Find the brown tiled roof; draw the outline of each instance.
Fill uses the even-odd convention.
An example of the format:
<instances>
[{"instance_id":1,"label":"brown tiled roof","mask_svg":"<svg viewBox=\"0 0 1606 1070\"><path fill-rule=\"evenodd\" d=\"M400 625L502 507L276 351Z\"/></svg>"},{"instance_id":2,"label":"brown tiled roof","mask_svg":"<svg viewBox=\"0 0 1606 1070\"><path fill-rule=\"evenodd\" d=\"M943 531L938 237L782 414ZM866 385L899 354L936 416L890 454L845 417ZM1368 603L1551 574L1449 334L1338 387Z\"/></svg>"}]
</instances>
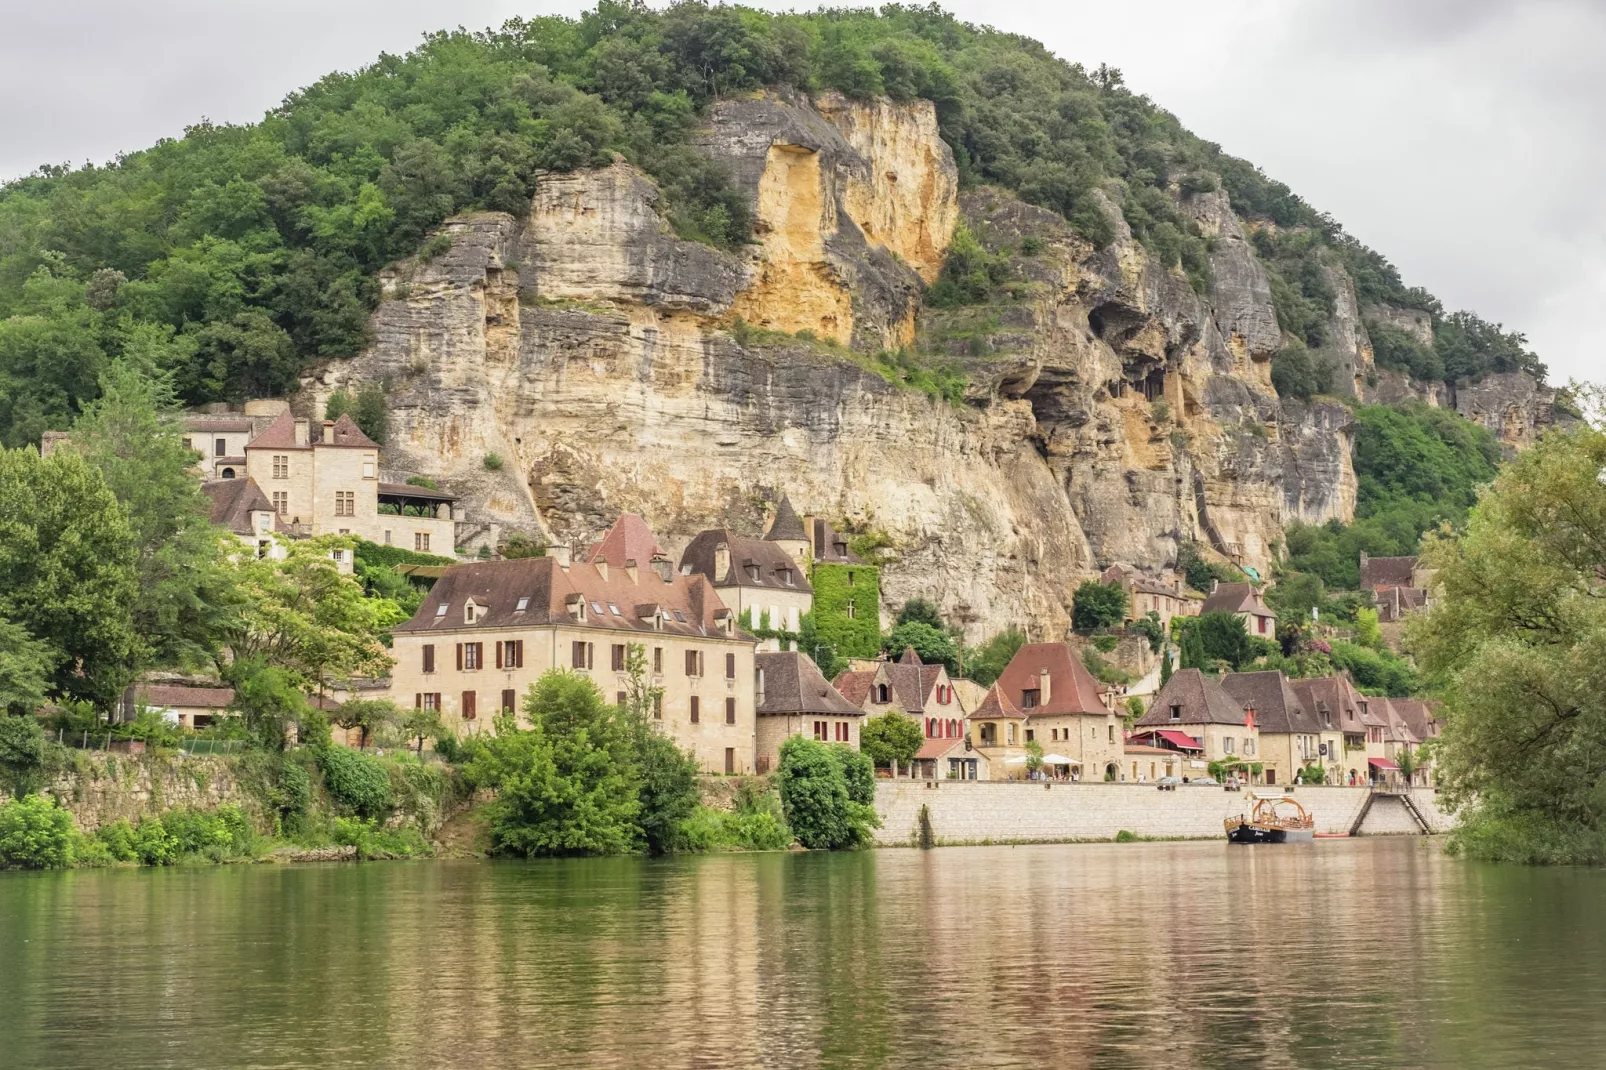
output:
<instances>
[{"instance_id":1,"label":"brown tiled roof","mask_svg":"<svg viewBox=\"0 0 1606 1070\"><path fill-rule=\"evenodd\" d=\"M643 570L654 560L667 557L653 532L638 514L625 513L605 532L601 539L589 547L584 559L593 563L603 560L615 567L620 567L633 560Z\"/></svg>"},{"instance_id":2,"label":"brown tiled roof","mask_svg":"<svg viewBox=\"0 0 1606 1070\"><path fill-rule=\"evenodd\" d=\"M634 580L623 567L610 567L605 577L596 565L579 562L564 570L553 557L457 564L446 568L412 619L395 627L394 632L481 632L552 625L655 635L651 619L642 619L637 607L658 605L664 610L663 633L723 638L716 621L729 612L702 576L674 576L666 583L653 568L638 567ZM474 624L464 623L464 607L470 597L481 610ZM583 600L586 605L585 621L574 620L567 607ZM737 629L734 636L751 642L751 637ZM524 610L518 608L520 599L528 599Z\"/></svg>"},{"instance_id":3,"label":"brown tiled roof","mask_svg":"<svg viewBox=\"0 0 1606 1070\"><path fill-rule=\"evenodd\" d=\"M849 702L862 707L868 698L877 673L875 670L849 671L840 672L833 684L837 691Z\"/></svg>"},{"instance_id":4,"label":"brown tiled roof","mask_svg":"<svg viewBox=\"0 0 1606 1070\"><path fill-rule=\"evenodd\" d=\"M741 536L725 529L701 531L688 545L680 560L680 571L704 575L717 587L740 585L813 593L806 576L793 558L773 542ZM724 575L716 575L717 549L723 545L729 552L729 562ZM757 566L757 579L753 578L749 571L750 566Z\"/></svg>"},{"instance_id":5,"label":"brown tiled roof","mask_svg":"<svg viewBox=\"0 0 1606 1070\"><path fill-rule=\"evenodd\" d=\"M1420 700L1403 698L1393 698L1390 703L1415 736L1420 740L1426 740L1440 735L1438 720L1435 711L1426 703Z\"/></svg>"},{"instance_id":6,"label":"brown tiled roof","mask_svg":"<svg viewBox=\"0 0 1606 1070\"><path fill-rule=\"evenodd\" d=\"M1412 583L1412 574L1416 561L1416 556L1402 556L1398 557L1369 557L1360 566L1360 581L1362 589L1371 590L1379 587L1392 586L1410 587Z\"/></svg>"},{"instance_id":7,"label":"brown tiled roof","mask_svg":"<svg viewBox=\"0 0 1606 1070\"><path fill-rule=\"evenodd\" d=\"M290 412L286 410L249 442L246 447L247 451L254 449L292 450L299 449L309 449L309 446L298 444L296 440L296 423Z\"/></svg>"},{"instance_id":8,"label":"brown tiled roof","mask_svg":"<svg viewBox=\"0 0 1606 1070\"><path fill-rule=\"evenodd\" d=\"M331 425L325 424L323 431L323 439L316 445L323 447L359 448L378 450L380 446L361 431L349 413L344 413Z\"/></svg>"},{"instance_id":9,"label":"brown tiled roof","mask_svg":"<svg viewBox=\"0 0 1606 1070\"><path fill-rule=\"evenodd\" d=\"M1108 711L1100 698L1101 687L1083 664L1077 652L1066 643L1024 644L1016 653L997 681L997 687L1003 688L1017 707L1022 690L1039 689L1040 670L1047 668L1050 680L1048 699L1030 711L1034 716L1070 713L1090 713L1103 714Z\"/></svg>"},{"instance_id":10,"label":"brown tiled roof","mask_svg":"<svg viewBox=\"0 0 1606 1070\"><path fill-rule=\"evenodd\" d=\"M1253 585L1246 582L1239 583L1221 583L1204 601L1200 612L1204 614L1216 612L1249 613L1268 616L1272 614Z\"/></svg>"},{"instance_id":11,"label":"brown tiled roof","mask_svg":"<svg viewBox=\"0 0 1606 1070\"><path fill-rule=\"evenodd\" d=\"M1182 724L1217 724L1244 725L1246 716L1242 704L1227 694L1218 682L1194 668L1178 669L1155 696L1144 716L1134 723L1139 727L1157 727ZM1172 719L1169 708L1174 705L1180 706L1180 717Z\"/></svg>"},{"instance_id":12,"label":"brown tiled roof","mask_svg":"<svg viewBox=\"0 0 1606 1070\"><path fill-rule=\"evenodd\" d=\"M808 536L801 519L787 497L783 495L774 518L764 538L769 541L808 541Z\"/></svg>"},{"instance_id":13,"label":"brown tiled roof","mask_svg":"<svg viewBox=\"0 0 1606 1070\"><path fill-rule=\"evenodd\" d=\"M962 737L951 737L947 738L927 738L914 755L914 760L934 760L942 758L957 749L963 749L965 741Z\"/></svg>"},{"instance_id":14,"label":"brown tiled roof","mask_svg":"<svg viewBox=\"0 0 1606 1070\"><path fill-rule=\"evenodd\" d=\"M986 720L991 718L1010 719L1023 719L1026 715L1003 691L999 683L995 683L986 693L981 703L971 715L972 720Z\"/></svg>"},{"instance_id":15,"label":"brown tiled roof","mask_svg":"<svg viewBox=\"0 0 1606 1070\"><path fill-rule=\"evenodd\" d=\"M1394 705L1395 700L1384 697L1374 697L1367 700L1371 713L1382 722L1385 740L1413 746L1421 742L1421 738L1414 733Z\"/></svg>"},{"instance_id":16,"label":"brown tiled roof","mask_svg":"<svg viewBox=\"0 0 1606 1070\"><path fill-rule=\"evenodd\" d=\"M377 493L382 496L405 497L425 501L454 502L458 500L458 496L446 491L421 487L410 484L379 483Z\"/></svg>"},{"instance_id":17,"label":"brown tiled roof","mask_svg":"<svg viewBox=\"0 0 1606 1070\"><path fill-rule=\"evenodd\" d=\"M1257 726L1262 734L1313 733L1320 731L1320 723L1306 709L1286 678L1279 670L1228 674L1220 680L1222 688L1241 706L1253 706Z\"/></svg>"},{"instance_id":18,"label":"brown tiled roof","mask_svg":"<svg viewBox=\"0 0 1606 1070\"><path fill-rule=\"evenodd\" d=\"M842 696L822 675L812 660L799 651L761 652L755 656L756 669L764 673L764 699L757 707L757 714L796 714L863 715L863 709Z\"/></svg>"},{"instance_id":19,"label":"brown tiled roof","mask_svg":"<svg viewBox=\"0 0 1606 1070\"><path fill-rule=\"evenodd\" d=\"M136 702L153 707L190 707L216 709L226 708L234 699L234 690L229 688L214 688L172 685L141 685L136 690Z\"/></svg>"},{"instance_id":20,"label":"brown tiled roof","mask_svg":"<svg viewBox=\"0 0 1606 1070\"><path fill-rule=\"evenodd\" d=\"M1331 729L1354 735L1365 734L1365 725L1361 720L1356 700L1358 696L1345 677L1335 676L1290 681L1290 686L1320 727L1327 730L1330 718Z\"/></svg>"},{"instance_id":21,"label":"brown tiled roof","mask_svg":"<svg viewBox=\"0 0 1606 1070\"><path fill-rule=\"evenodd\" d=\"M210 518L213 523L239 535L251 535L257 533L250 516L254 512L274 512L273 506L252 478L237 478L203 482L201 488L210 500ZM275 530L282 530L284 526L275 513Z\"/></svg>"},{"instance_id":22,"label":"brown tiled roof","mask_svg":"<svg viewBox=\"0 0 1606 1070\"><path fill-rule=\"evenodd\" d=\"M186 430L194 432L251 432L255 425L249 417L237 414L186 413L182 416L181 421Z\"/></svg>"},{"instance_id":23,"label":"brown tiled roof","mask_svg":"<svg viewBox=\"0 0 1606 1070\"><path fill-rule=\"evenodd\" d=\"M845 549L839 553L836 548L836 542L842 542L846 547L847 537L838 535L829 523L822 519L816 518L813 522L813 551L816 562L836 564L863 564L851 551Z\"/></svg>"}]
</instances>

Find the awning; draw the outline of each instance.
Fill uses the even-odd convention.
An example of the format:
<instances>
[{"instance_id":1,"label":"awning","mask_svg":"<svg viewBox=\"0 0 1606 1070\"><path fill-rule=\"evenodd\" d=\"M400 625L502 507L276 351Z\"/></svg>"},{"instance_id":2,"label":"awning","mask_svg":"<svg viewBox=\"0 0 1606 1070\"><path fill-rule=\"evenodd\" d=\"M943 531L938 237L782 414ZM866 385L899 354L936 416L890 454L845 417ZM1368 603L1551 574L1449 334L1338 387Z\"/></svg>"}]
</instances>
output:
<instances>
[{"instance_id":1,"label":"awning","mask_svg":"<svg viewBox=\"0 0 1606 1070\"><path fill-rule=\"evenodd\" d=\"M1373 768L1390 771L1398 771L1398 766L1394 761L1384 758L1368 758L1369 765Z\"/></svg>"},{"instance_id":2,"label":"awning","mask_svg":"<svg viewBox=\"0 0 1606 1070\"><path fill-rule=\"evenodd\" d=\"M1061 755L1052 753L1043 756L1043 760L1044 764L1051 765L1080 765L1080 761Z\"/></svg>"},{"instance_id":3,"label":"awning","mask_svg":"<svg viewBox=\"0 0 1606 1070\"><path fill-rule=\"evenodd\" d=\"M1158 730L1153 734L1181 749L1202 750L1202 744L1194 738L1180 731L1170 730Z\"/></svg>"}]
</instances>

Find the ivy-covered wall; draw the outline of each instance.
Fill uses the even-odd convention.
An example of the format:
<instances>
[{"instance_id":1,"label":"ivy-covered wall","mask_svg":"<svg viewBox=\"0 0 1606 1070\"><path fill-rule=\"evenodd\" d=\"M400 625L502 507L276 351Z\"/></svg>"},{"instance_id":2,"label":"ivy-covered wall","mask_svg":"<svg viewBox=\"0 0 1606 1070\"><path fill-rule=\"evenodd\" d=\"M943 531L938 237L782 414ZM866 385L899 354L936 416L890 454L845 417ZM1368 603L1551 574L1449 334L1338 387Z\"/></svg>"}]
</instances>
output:
<instances>
[{"instance_id":1,"label":"ivy-covered wall","mask_svg":"<svg viewBox=\"0 0 1606 1070\"><path fill-rule=\"evenodd\" d=\"M831 645L839 657L873 658L878 654L880 645L880 617L879 568L871 565L816 563L810 580L814 590L813 615L819 640Z\"/></svg>"}]
</instances>

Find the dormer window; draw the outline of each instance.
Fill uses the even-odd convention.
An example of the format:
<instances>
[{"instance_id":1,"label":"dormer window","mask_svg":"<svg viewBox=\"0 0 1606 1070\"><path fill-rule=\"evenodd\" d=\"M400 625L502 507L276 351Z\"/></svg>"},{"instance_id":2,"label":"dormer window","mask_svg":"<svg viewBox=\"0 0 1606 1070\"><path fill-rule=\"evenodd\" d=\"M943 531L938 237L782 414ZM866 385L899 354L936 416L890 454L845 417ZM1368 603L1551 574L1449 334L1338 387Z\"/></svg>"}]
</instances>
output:
<instances>
[{"instance_id":1,"label":"dormer window","mask_svg":"<svg viewBox=\"0 0 1606 1070\"><path fill-rule=\"evenodd\" d=\"M529 596L523 596L518 598L516 603L515 612L523 612L527 611L530 600Z\"/></svg>"},{"instance_id":2,"label":"dormer window","mask_svg":"<svg viewBox=\"0 0 1606 1070\"><path fill-rule=\"evenodd\" d=\"M753 582L758 582L760 577L760 571L758 565L749 565L747 568L749 580Z\"/></svg>"},{"instance_id":3,"label":"dormer window","mask_svg":"<svg viewBox=\"0 0 1606 1070\"><path fill-rule=\"evenodd\" d=\"M1181 706L1178 704L1174 704L1170 706L1170 719L1174 721L1181 721Z\"/></svg>"},{"instance_id":4,"label":"dormer window","mask_svg":"<svg viewBox=\"0 0 1606 1070\"><path fill-rule=\"evenodd\" d=\"M437 607L436 616L438 618L445 617L449 610L449 604L443 602Z\"/></svg>"},{"instance_id":5,"label":"dormer window","mask_svg":"<svg viewBox=\"0 0 1606 1070\"><path fill-rule=\"evenodd\" d=\"M480 608L473 600L469 600L465 605L464 610L464 620L465 624L475 624L480 615Z\"/></svg>"}]
</instances>

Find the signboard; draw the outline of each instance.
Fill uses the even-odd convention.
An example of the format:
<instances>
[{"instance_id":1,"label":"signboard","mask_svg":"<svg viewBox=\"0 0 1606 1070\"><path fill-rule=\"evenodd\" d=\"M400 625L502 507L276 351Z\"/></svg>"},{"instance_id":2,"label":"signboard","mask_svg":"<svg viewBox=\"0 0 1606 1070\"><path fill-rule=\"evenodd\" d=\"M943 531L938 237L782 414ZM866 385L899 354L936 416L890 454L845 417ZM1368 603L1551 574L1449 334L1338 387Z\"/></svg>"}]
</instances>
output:
<instances>
[{"instance_id":1,"label":"signboard","mask_svg":"<svg viewBox=\"0 0 1606 1070\"><path fill-rule=\"evenodd\" d=\"M1319 744L1319 753L1323 756L1328 755L1329 749L1329 744L1324 742Z\"/></svg>"}]
</instances>

